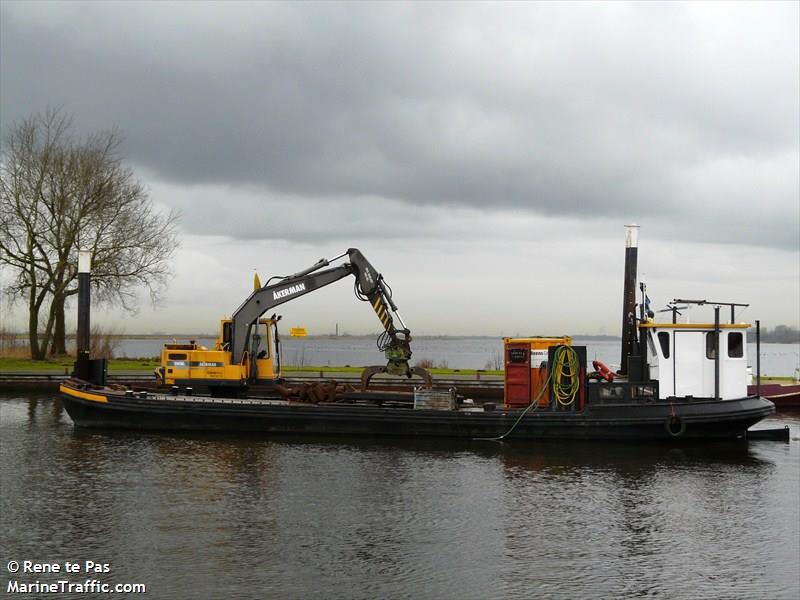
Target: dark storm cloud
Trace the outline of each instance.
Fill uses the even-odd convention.
[[[303,196],[322,208],[340,206],[344,198],[385,198],[399,203],[527,210],[554,216],[658,218],[689,224],[671,228],[680,237],[797,247],[798,162],[798,4],[467,4],[463,5],[357,4],[24,4],[2,4],[2,84],[0,100],[3,125],[45,106],[63,106],[86,129],[117,125],[125,132],[130,159],[168,182],[256,187],[271,196]],[[711,217],[719,226],[708,233]]]

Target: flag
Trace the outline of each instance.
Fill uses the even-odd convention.
[[[259,276],[257,272],[255,272],[254,275],[254,290],[258,290],[262,287],[260,281]]]

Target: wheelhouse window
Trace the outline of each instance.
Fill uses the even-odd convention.
[[[670,336],[669,332],[663,331],[658,333],[658,339],[659,343],[662,353],[665,358],[670,358]]]
[[[632,387],[632,394],[634,398],[645,401],[654,399],[656,397],[656,393],[655,386],[651,385],[637,385]]]
[[[717,349],[716,336],[715,332],[708,332],[706,335],[706,354],[707,358],[712,360],[716,358],[717,354]]]
[[[624,398],[624,386],[616,385],[603,385],[598,387],[599,397],[602,399],[614,400],[618,400]]]
[[[728,356],[732,358],[742,358],[744,354],[743,334],[740,332],[730,332],[728,335]]]

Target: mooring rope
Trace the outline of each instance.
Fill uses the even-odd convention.
[[[473,438],[474,440],[485,441],[501,441],[512,433],[524,416],[530,412],[535,411],[539,406],[539,400],[547,388],[548,383],[552,380],[552,371],[550,371],[547,378],[542,386],[533,402],[522,412],[512,426],[503,434],[501,436],[489,438]]]
[[[526,407],[509,429],[501,436],[489,438],[476,437],[472,440],[487,441],[501,441],[512,433],[520,422],[529,413],[539,409],[539,400],[547,389],[550,382],[555,381],[554,390],[554,396],[557,402],[563,406],[569,406],[574,402],[580,387],[579,374],[580,373],[577,353],[572,347],[561,345],[554,351],[552,368],[535,398],[528,407]],[[563,384],[561,379],[565,376],[570,379],[570,384]]]

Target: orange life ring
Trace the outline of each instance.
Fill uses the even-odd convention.
[[[604,363],[598,360],[594,360],[592,363],[593,367],[602,378],[609,382],[613,381],[615,377],[615,373],[608,368]]]

